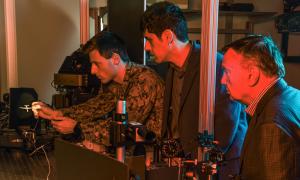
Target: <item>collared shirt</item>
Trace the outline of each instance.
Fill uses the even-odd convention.
[[[249,105],[245,110],[245,112],[251,116],[253,116],[255,112],[257,105],[260,100],[271,87],[281,78],[279,78],[277,79],[272,82],[262,90],[259,94]]]
[[[96,97],[90,99],[84,103],[67,108],[61,110],[65,116],[69,117],[81,123],[81,126],[85,139],[95,143],[109,145],[109,126],[112,119],[111,112],[115,109],[116,103],[119,99],[126,99],[128,117],[128,121],[135,121],[144,124],[148,130],[153,131],[158,136],[160,136],[161,130],[163,106],[164,82],[153,70],[145,66],[140,65],[130,62],[126,66],[126,73],[122,84],[112,81],[108,84],[103,85]]]

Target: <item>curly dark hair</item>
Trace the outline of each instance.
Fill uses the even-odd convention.
[[[251,60],[255,61],[255,62],[258,66],[258,67],[264,71],[266,75],[271,76],[277,75],[279,77],[284,77],[285,75],[285,68],[283,64],[283,60],[282,55],[276,44],[274,42],[270,36],[256,35],[250,35],[250,36],[237,40],[227,45],[223,48],[223,52],[227,51],[230,48],[237,52],[242,54],[245,57]]]
[[[183,13],[179,7],[170,2],[164,1],[165,2],[161,2],[155,3],[148,8],[147,9],[142,16],[141,22],[140,25],[141,31],[145,33],[147,31],[146,30],[151,33],[153,33],[158,37],[160,38],[163,31],[167,29],[168,29],[172,30],[180,41],[184,42],[188,41],[188,31],[186,20]]]
[[[85,53],[89,53],[93,50],[97,49],[101,55],[102,56],[108,59],[112,57],[113,53],[115,53],[119,55],[124,62],[125,62],[129,61],[129,57],[127,51],[124,41],[116,34],[112,32],[107,31],[103,31],[98,33],[93,37],[83,46],[83,50]]]

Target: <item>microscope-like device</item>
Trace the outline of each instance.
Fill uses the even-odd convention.
[[[86,101],[92,97],[98,94],[98,91],[100,86],[100,82],[98,78],[90,73],[91,67],[91,63],[90,63],[88,54],[84,53],[82,49],[79,48],[69,56],[66,57],[58,72],[54,74],[54,79],[52,84],[58,93],[53,95],[52,100],[53,107],[57,108],[57,109],[79,104]]]

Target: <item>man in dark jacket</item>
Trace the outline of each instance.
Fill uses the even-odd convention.
[[[141,28],[146,39],[145,50],[150,52],[155,58],[156,63],[169,62],[169,67],[166,79],[166,86],[164,102],[164,115],[162,129],[162,136],[165,138],[179,139],[185,153],[197,157],[196,153],[198,144],[196,138],[198,133],[199,101],[199,85],[200,79],[199,75],[200,63],[200,45],[195,42],[190,42],[187,33],[187,23],[181,10],[175,5],[169,2],[158,2],[149,7],[143,15],[141,23]],[[221,167],[219,174],[220,179],[229,179],[229,174],[234,174],[238,172],[240,151],[242,146],[247,126],[246,117],[241,104],[230,100],[226,92],[225,87],[221,86],[220,81],[222,75],[221,68],[221,62],[222,56],[218,53],[217,66],[216,102],[215,113],[214,130],[215,140],[219,142],[219,148],[225,153],[226,165]]]
[[[225,72],[222,78],[222,84],[225,84],[231,97],[247,105],[246,111],[251,117],[249,127],[243,147],[241,158],[241,168],[240,173],[237,179],[256,180],[292,180],[300,179],[300,91],[287,85],[283,78],[285,74],[285,69],[282,60],[281,53],[270,37],[256,35],[244,38],[236,41],[227,46],[222,65]]]

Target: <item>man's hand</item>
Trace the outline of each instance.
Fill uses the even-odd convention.
[[[66,134],[73,133],[75,127],[77,123],[76,121],[70,118],[66,117],[64,117],[62,112],[51,108],[49,106],[42,102],[33,102],[32,104],[32,108],[38,113],[34,113],[36,118],[41,118],[49,120],[51,120],[51,123],[54,128],[59,132],[63,134]]]
[[[56,116],[55,119],[52,119],[51,123],[54,128],[59,132],[63,134],[69,134],[74,132],[74,129],[77,123],[76,121],[68,117],[60,116]]]
[[[32,109],[36,109],[34,110],[38,112],[36,113],[34,113],[36,119],[37,118],[41,118],[45,119],[50,120],[56,119],[56,117],[61,116],[63,115],[61,111],[55,110],[54,110],[44,103],[42,102],[33,102],[32,105]]]

